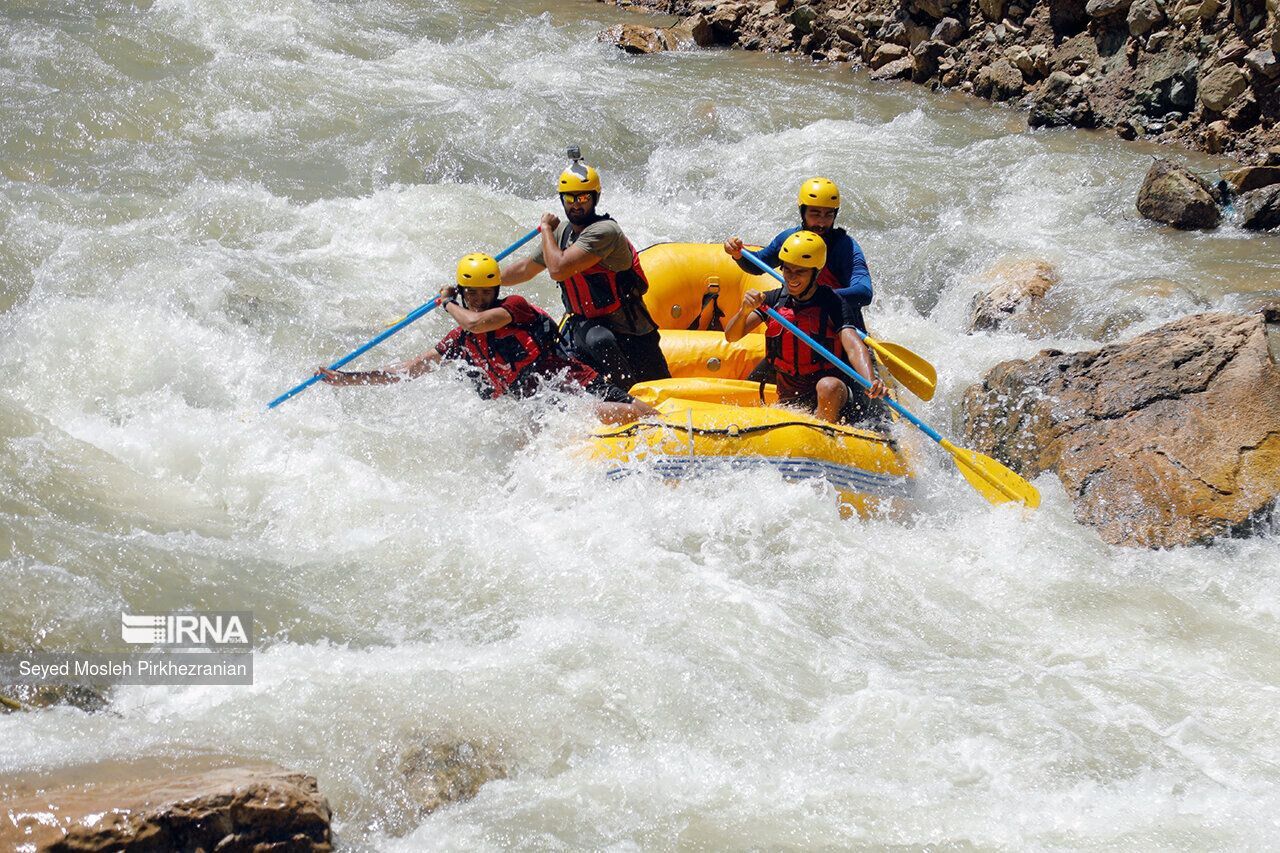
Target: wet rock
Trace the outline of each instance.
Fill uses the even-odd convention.
[[[1137,197],[1137,208],[1144,217],[1182,229],[1216,228],[1221,218],[1221,212],[1207,182],[1184,168],[1164,159],[1157,159],[1148,172]]]
[[[97,713],[106,709],[110,703],[106,691],[95,688],[72,685],[14,685],[5,689],[5,696],[9,701],[1,703],[8,710],[33,710],[59,706],[67,706],[76,708],[87,713]]]
[[[1249,166],[1223,173],[1222,177],[1231,187],[1234,193],[1239,194],[1280,183],[1280,166]]]
[[[484,784],[492,780],[506,778],[507,770],[495,750],[477,742],[461,740],[429,743],[412,748],[401,757],[398,768],[409,803],[421,814],[428,814],[448,804],[474,798]]]
[[[331,850],[330,810],[313,777],[276,768],[236,767],[143,782],[75,785],[8,800],[0,812],[0,849],[92,853],[136,853],[177,850],[258,853],[326,853]]]
[[[975,91],[978,95],[996,100],[1008,100],[1021,94],[1024,88],[1024,80],[1021,72],[1006,59],[1001,58],[980,70],[974,81]]]
[[[870,64],[873,69],[878,69],[883,67],[889,63],[907,56],[909,52],[907,48],[897,44],[883,44],[876,51],[870,60]]]
[[[1242,70],[1234,65],[1227,64],[1219,66],[1200,79],[1198,86],[1199,100],[1207,109],[1217,113],[1224,113],[1248,87],[1247,78]]]
[[[871,79],[880,81],[905,78],[911,76],[913,69],[913,60],[909,55],[888,63],[870,74]]]
[[[708,47],[715,44],[715,36],[713,28],[709,20],[703,14],[697,14],[681,22],[677,29],[688,32],[694,44],[700,47]]]
[[[969,332],[998,330],[1016,316],[1033,312],[1053,285],[1059,281],[1059,274],[1050,264],[1042,260],[1017,260],[1000,262],[982,276],[994,283],[985,294],[976,294],[971,303]]]
[[[602,31],[598,37],[599,41],[611,43],[630,54],[649,54],[663,51],[667,49],[665,41],[657,28],[632,24],[620,24]]]
[[[1034,359],[997,364],[964,398],[965,433],[971,447],[998,457],[1026,476],[1054,470],[1071,497],[1076,519],[1095,528],[1109,544],[1162,548],[1200,543],[1224,534],[1241,533],[1270,510],[1280,492],[1280,372],[1269,353],[1265,324],[1261,315],[1203,314],[1173,322],[1122,344],[1079,353],[1043,352]]]
[[[966,29],[956,18],[946,17],[941,20],[932,31],[930,39],[940,41],[948,45],[956,45],[966,34]]]
[[[1134,36],[1143,36],[1155,30],[1165,22],[1165,16],[1163,10],[1158,0],[1133,0],[1126,18],[1130,34]]]
[[[1239,213],[1241,226],[1245,229],[1259,231],[1275,229],[1280,226],[1280,185],[1275,185],[1245,193],[1236,201],[1236,208]]]

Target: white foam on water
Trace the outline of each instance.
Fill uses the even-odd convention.
[[[1170,234],[1137,219],[1131,203],[1147,154],[1140,148],[1077,132],[1024,133],[1019,115],[780,58],[709,51],[634,58],[593,40],[596,31],[628,13],[597,5],[365,4],[159,2],[112,10],[97,30],[84,9],[46,20],[0,16],[6,165],[0,176],[0,268],[6,271],[0,338],[1,513],[0,643],[80,648],[110,641],[121,610],[254,609],[260,637],[252,688],[118,688],[105,715],[63,708],[0,717],[0,770],[21,774],[134,755],[270,760],[317,775],[348,849],[907,847],[1265,849],[1276,841],[1278,546],[1274,534],[1163,553],[1112,548],[1074,520],[1068,497],[1052,474],[1035,480],[1045,502],[1036,514],[986,505],[933,444],[904,431],[919,461],[919,500],[906,517],[840,522],[832,490],[759,471],[711,473],[673,487],[650,472],[610,482],[578,454],[591,417],[583,400],[481,401],[452,369],[389,388],[311,390],[266,414],[266,402],[432,296],[464,252],[504,248],[551,208],[564,145],[578,142],[605,177],[604,202],[639,247],[662,240],[766,239],[794,222],[795,183],[813,173],[838,179],[847,200],[840,217],[868,253],[879,295],[868,315],[873,331],[930,357],[941,371],[935,401],[906,403],[951,437],[962,392],[997,362],[1051,347],[1082,349],[1205,307],[1241,305],[1275,273],[1275,237]],[[488,743],[509,770],[472,799],[423,817],[404,805],[395,775],[403,751],[432,738]],[[968,305],[993,264],[1008,257],[1048,259],[1062,275],[1048,336],[966,332]],[[439,314],[422,319],[353,366],[384,364],[424,352],[450,327]],[[520,290],[548,308],[559,300],[545,277]]]

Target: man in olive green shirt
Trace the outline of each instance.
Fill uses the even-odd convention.
[[[560,177],[559,188],[566,221],[549,212],[542,216],[540,243],[531,256],[511,263],[501,271],[504,284],[520,284],[545,270],[558,283],[569,319],[563,331],[574,354],[598,369],[611,382],[625,389],[636,382],[670,377],[670,371],[659,345],[659,332],[641,297],[649,288],[635,249],[614,219],[595,213],[601,185],[597,171],[576,159]]]

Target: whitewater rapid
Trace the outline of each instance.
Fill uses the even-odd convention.
[[[268,414],[264,403],[430,297],[463,253],[506,247],[550,208],[565,145],[579,144],[606,184],[602,202],[636,243],[770,236],[792,223],[795,185],[814,173],[837,179],[846,200],[839,216],[865,249],[876,285],[871,331],[928,356],[940,369],[939,395],[912,407],[946,434],[959,437],[958,400],[994,364],[1048,347],[1085,349],[1203,309],[1247,310],[1277,291],[1280,237],[1170,233],[1138,218],[1132,200],[1152,149],[1075,131],[1029,134],[1019,113],[779,57],[708,51],[628,58],[594,36],[629,13],[590,2],[154,2],[35,4],[0,10],[0,648],[86,649],[111,641],[121,610],[254,610],[258,636],[253,687],[116,688],[104,714],[65,708],[0,716],[0,774],[13,779],[140,756],[178,768],[205,761],[270,761],[315,775],[334,808],[339,845],[350,850],[773,848],[1268,849],[1278,841],[1280,543],[1274,533],[1162,553],[1113,548],[1078,523],[1056,478],[1037,479],[1045,503],[1036,514],[987,506],[930,445],[921,445],[919,506],[906,518],[840,522],[831,489],[732,471],[671,487],[654,476],[607,482],[575,449],[591,418],[583,403],[483,402],[450,370],[381,390],[316,387]],[[473,799],[422,817],[399,799],[393,768],[407,747],[440,737],[488,744],[508,769]],[[1052,297],[1053,337],[965,333],[968,305],[992,262],[1025,255],[1049,260],[1063,276]],[[450,325],[434,313],[358,362],[381,365],[425,351]],[[542,276],[520,290],[554,312],[556,290]]]

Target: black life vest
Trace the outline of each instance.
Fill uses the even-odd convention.
[[[625,301],[636,299],[646,293],[649,286],[634,245],[626,240],[632,259],[630,268],[616,272],[608,269],[600,263],[573,275],[561,283],[562,298],[566,311],[589,319],[606,316],[618,310]],[[572,228],[566,228],[562,239],[567,240]],[[608,215],[597,217],[595,221],[610,219]],[[561,248],[567,248],[567,242]]]
[[[778,372],[793,376],[805,376],[828,369],[829,363],[772,317],[766,314],[766,356]],[[827,312],[816,298],[806,305],[797,307],[794,299],[789,295],[783,295],[773,309],[780,315],[795,325],[824,347],[833,353],[838,351],[838,329],[829,321]]]
[[[501,396],[518,383],[526,371],[545,354],[554,352],[558,336],[555,323],[547,313],[532,305],[538,316],[528,323],[512,323],[493,331],[479,334],[463,332],[461,346],[466,353],[468,362],[483,372],[494,389],[491,397]],[[493,307],[501,307],[503,300],[498,300]]]

